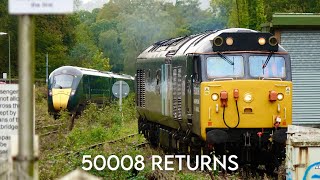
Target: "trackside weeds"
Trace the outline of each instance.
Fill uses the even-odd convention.
[[[107,158],[113,154],[120,158],[126,155],[133,157],[140,155],[144,156],[144,161],[145,167],[141,172],[134,169],[126,171],[120,168],[116,171],[112,171],[106,168],[101,171],[93,169],[87,172],[93,175],[107,179],[185,179],[189,180],[204,179],[211,179],[212,176],[216,179],[241,179],[239,173],[228,175],[221,175],[221,173],[216,171],[209,174],[205,172],[184,170],[180,171],[176,170],[172,171],[162,171],[158,170],[152,171],[151,162],[152,155],[156,155],[165,156],[161,149],[151,149],[142,135],[137,135],[137,120],[135,116],[136,111],[134,101],[134,95],[132,94],[123,101],[122,111],[120,113],[117,101],[103,108],[99,108],[93,104],[88,105],[80,117],[76,119],[73,131],[68,131],[69,119],[69,114],[66,112],[62,112],[59,119],[55,120],[48,114],[46,97],[47,91],[45,87],[36,87],[36,134],[48,134],[40,137],[39,177],[39,179],[43,180],[60,178],[72,171],[88,165],[82,165],[83,155],[90,155],[94,157],[101,155]],[[97,161],[97,166],[102,167],[102,161]],[[129,165],[129,161],[123,161],[127,168]],[[179,163],[175,162],[173,166],[177,169]],[[115,162],[111,160],[111,165],[115,167]],[[250,179],[261,179],[261,177]]]

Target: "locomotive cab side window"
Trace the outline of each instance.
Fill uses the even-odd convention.
[[[193,63],[193,70],[194,68],[193,73],[193,78],[194,82],[199,82],[201,81],[200,76],[201,78],[200,74],[201,70],[201,63],[200,58],[196,57],[195,57],[193,61],[194,65]]]
[[[283,57],[275,56],[274,55],[270,58],[268,62],[266,62],[268,56],[263,56],[259,55],[261,56],[250,56],[249,59],[250,76],[255,77],[275,78],[285,78],[286,76],[285,61]]]
[[[238,55],[236,56],[232,56],[228,55],[227,58],[229,59],[223,59],[223,58],[219,56],[209,57],[207,59],[207,75],[209,79],[216,78],[220,78],[229,77],[233,78],[234,77],[243,77],[244,75],[244,66],[243,57]]]

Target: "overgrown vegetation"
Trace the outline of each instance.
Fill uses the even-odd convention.
[[[40,137],[39,177],[42,180],[54,179],[59,178],[76,169],[83,167],[82,160],[84,155],[91,155],[91,160],[98,155],[102,155],[107,158],[111,155],[115,155],[120,158],[125,155],[129,155],[134,158],[138,155],[143,155],[145,167],[142,171],[131,170],[127,171],[120,169],[113,171],[107,169],[100,171],[91,169],[89,173],[104,179],[122,179],[141,180],[146,179],[153,180],[162,179],[167,180],[171,179],[192,180],[208,180],[212,178],[208,172],[186,170],[186,162],[183,160],[183,171],[178,171],[179,164],[177,160],[173,163],[175,171],[162,171],[158,170],[152,171],[151,160],[151,155],[159,155],[164,158],[163,150],[151,148],[147,145],[143,146],[138,146],[146,141],[144,137],[138,135],[126,138],[121,141],[114,141],[132,134],[136,134],[138,129],[135,114],[134,95],[130,96],[123,101],[122,112],[120,112],[117,101],[103,108],[99,108],[93,104],[88,105],[80,117],[75,121],[75,125],[72,131],[68,130],[70,115],[66,112],[62,112],[60,118],[55,120],[47,113],[47,101],[46,97],[47,91],[45,87],[36,87],[36,132]],[[240,179],[270,179],[266,177],[262,177],[251,174],[244,176],[248,178],[240,178],[242,173],[228,174],[221,174],[221,172],[215,171],[210,174],[216,179],[229,179],[233,180]],[[129,162],[125,161],[126,168],[129,166]],[[98,166],[101,167],[101,161],[98,161]],[[111,161],[112,166],[116,163]]]
[[[76,121],[72,132],[68,131],[69,115],[67,112],[62,112],[60,118],[55,121],[47,112],[46,88],[40,86],[36,91],[36,132],[40,137],[40,149],[39,172],[39,178],[44,180],[59,178],[76,169],[81,169],[83,155],[90,155],[94,157],[98,155],[102,155],[107,158],[111,155],[115,155],[122,158],[125,155],[129,155],[133,158],[138,155],[143,155],[145,160],[145,168],[141,171],[135,171],[134,169],[127,171],[121,169],[114,171],[106,169],[101,171],[93,170],[88,172],[104,179],[186,179],[190,180],[203,179],[210,179],[210,175],[199,171],[193,172],[185,170],[181,171],[152,171],[151,166],[151,155],[164,155],[161,149],[151,149],[148,145],[139,147],[136,146],[145,142],[145,138],[139,135],[124,139],[124,140],[111,143],[107,143],[126,136],[137,133],[137,121],[135,117],[134,96],[130,96],[123,101],[122,112],[119,111],[119,105],[115,102],[103,108],[98,108],[95,104],[90,104]],[[176,170],[179,165],[175,162]],[[129,166],[128,162],[125,161],[126,166]],[[99,161],[98,165],[100,166],[102,162]],[[95,146],[100,143],[103,145]],[[49,133],[54,131],[58,133]]]

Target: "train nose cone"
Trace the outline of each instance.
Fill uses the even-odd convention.
[[[71,91],[71,89],[54,89],[52,90],[52,94],[53,106],[56,111],[57,109],[57,111],[66,109],[68,104],[69,98]]]

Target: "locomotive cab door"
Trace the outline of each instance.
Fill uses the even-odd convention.
[[[188,55],[187,58],[186,62],[187,68],[187,74],[185,78],[185,82],[186,86],[185,91],[186,99],[185,104],[187,115],[188,123],[192,123],[194,116],[195,107],[193,106],[199,106],[199,99],[196,99],[195,101],[194,92],[198,91],[197,90],[197,85],[196,87],[193,85],[198,84],[199,84],[200,80],[200,60],[199,56],[195,55]]]
[[[186,65],[187,65],[186,86],[185,92],[186,98],[186,108],[188,123],[192,124],[192,128],[193,132],[200,135],[200,96],[199,92],[201,80],[201,59],[199,55],[195,55],[191,54],[187,56]]]
[[[188,55],[187,58],[186,62],[187,68],[187,73],[185,79],[185,101],[186,99],[185,103],[187,104],[185,104],[187,115],[188,123],[191,123],[192,125],[193,105],[193,69],[193,57],[195,56]]]

